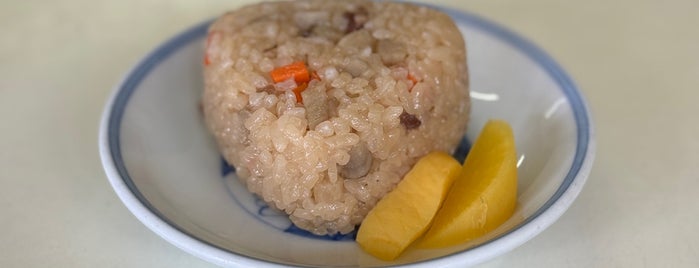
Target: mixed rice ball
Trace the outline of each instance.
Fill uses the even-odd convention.
[[[209,27],[204,62],[205,88],[202,101],[206,124],[214,136],[225,159],[236,168],[238,176],[248,189],[276,208],[287,213],[291,221],[299,227],[319,235],[351,232],[382,197],[394,187],[420,157],[432,151],[453,152],[465,133],[470,107],[465,45],[461,34],[449,16],[429,8],[411,4],[386,2],[306,0],[253,4],[223,15]]]

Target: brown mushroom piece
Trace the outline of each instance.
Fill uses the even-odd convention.
[[[348,152],[350,156],[349,162],[339,169],[340,175],[347,179],[355,179],[360,178],[366,175],[369,171],[372,165],[373,161],[373,157],[367,146],[365,142],[361,142],[356,145]]]
[[[407,55],[407,50],[403,44],[392,40],[380,40],[377,45],[377,51],[384,63],[388,65],[394,65],[400,63],[404,61]]]
[[[345,29],[345,33],[350,33],[363,28],[365,23],[368,21],[368,11],[363,7],[359,7],[356,11],[352,12],[347,12],[343,13],[343,17],[347,20],[347,24]]]
[[[408,113],[404,111],[399,117],[400,121],[401,124],[408,130],[414,129],[419,127],[422,123],[417,116]]]
[[[308,125],[310,129],[314,129],[316,125],[326,120],[328,120],[329,116],[328,107],[328,97],[325,91],[325,87],[321,84],[312,82],[309,86],[308,89],[304,90],[301,94],[306,111],[306,118],[308,121]]]

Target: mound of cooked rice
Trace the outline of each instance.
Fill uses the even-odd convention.
[[[464,41],[458,29],[448,16],[435,10],[406,3],[310,0],[306,1],[263,3],[247,6],[222,16],[210,26],[205,55],[205,87],[203,103],[206,122],[227,161],[236,167],[238,176],[250,190],[275,207],[288,213],[293,223],[316,234],[348,233],[358,225],[375,203],[394,187],[420,157],[434,150],[452,152],[465,132],[470,106]],[[276,82],[270,74],[287,66],[302,66],[299,76]]]

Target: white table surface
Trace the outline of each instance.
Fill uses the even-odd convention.
[[[485,263],[482,267],[699,267],[699,103],[699,1],[556,1],[550,0],[444,1],[435,2],[470,11],[499,23],[525,36],[549,52],[575,79],[589,102],[597,132],[597,157],[587,185],[571,208],[553,225],[531,241],[505,255]],[[99,117],[108,94],[132,64],[166,38],[196,23],[215,16],[246,1],[84,0],[30,1],[0,1],[0,267],[213,267],[207,263],[172,246],[147,229],[124,207],[110,187],[99,161],[97,143]]]

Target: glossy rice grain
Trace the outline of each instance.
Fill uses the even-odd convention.
[[[296,1],[254,4],[223,15],[209,28],[204,63],[205,87],[203,102],[206,124],[214,136],[225,159],[235,166],[239,177],[248,189],[275,207],[287,213],[294,224],[316,234],[349,233],[358,225],[377,201],[394,188],[419,157],[433,151],[453,152],[465,132],[470,107],[465,45],[460,32],[447,15],[428,8],[402,3],[358,1]],[[269,75],[273,69],[303,61],[312,77],[299,101],[293,91],[299,85],[292,79],[275,83]]]

